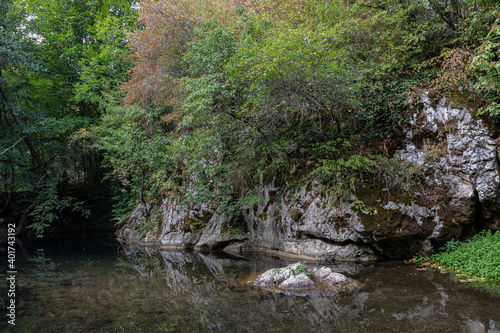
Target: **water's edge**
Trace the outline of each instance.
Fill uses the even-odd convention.
[[[494,333],[500,332],[500,300],[485,293],[470,289],[450,280],[446,275],[431,271],[418,271],[400,261],[389,261],[373,263],[333,263],[305,262],[309,266],[326,265],[336,271],[357,279],[368,287],[353,293],[335,295],[323,293],[297,294],[282,292],[276,293],[249,286],[244,283],[249,277],[269,269],[289,265],[291,260],[273,254],[236,256],[222,252],[197,252],[122,245],[79,242],[78,244],[47,244],[29,249],[26,257],[19,258],[18,301],[16,327],[8,327],[4,319],[0,324],[0,330],[16,332],[258,332],[293,332],[480,332]],[[2,317],[7,318],[3,307]]]

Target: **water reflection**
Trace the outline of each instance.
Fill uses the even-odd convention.
[[[0,324],[0,330],[23,332],[293,332],[471,332],[500,333],[500,300],[451,282],[446,276],[428,271],[415,271],[413,267],[391,262],[368,266],[344,264],[332,265],[332,269],[358,279],[369,287],[353,293],[337,295],[321,291],[296,295],[266,291],[245,284],[249,277],[274,267],[283,267],[290,263],[274,257],[251,257],[241,258],[223,254],[170,251],[128,246],[122,248],[120,255],[109,251],[106,255],[80,254],[51,255],[48,251],[35,253],[30,261],[26,261],[19,277],[19,301],[17,327],[7,327],[6,320]]]
[[[438,299],[436,304],[429,304],[429,300],[427,296],[424,297],[421,303],[410,309],[404,313],[393,313],[392,315],[396,320],[400,321],[404,319],[408,319],[413,320],[418,318],[422,318],[438,316],[440,315],[445,317],[447,316],[446,309],[446,304],[449,298],[449,296],[443,291],[443,287],[434,283],[438,292],[442,299]]]

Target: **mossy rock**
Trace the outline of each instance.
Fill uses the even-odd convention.
[[[185,215],[183,223],[182,230],[184,232],[188,232],[201,233],[205,228],[213,215],[213,213],[209,212],[202,212],[204,213],[193,215],[189,214],[189,213]]]
[[[359,212],[360,222],[364,227],[365,231],[370,232],[375,238],[380,239],[399,238],[404,234],[397,230],[401,229],[403,221],[405,217],[402,213],[397,210],[387,210],[382,208],[382,209],[377,210],[377,214],[372,215]]]
[[[225,234],[230,235],[236,234],[247,233],[248,231],[248,227],[246,222],[241,214],[240,215],[233,217],[228,221],[225,223],[221,223],[220,230],[221,234]]]
[[[413,217],[403,213],[398,209],[387,209],[379,204],[373,207],[376,209],[376,214],[367,214],[360,211],[358,213],[365,230],[373,234],[377,239],[387,239],[405,237],[410,237],[414,236],[422,238],[426,238],[430,236],[436,226],[436,222],[434,220],[434,216],[430,216],[426,217],[422,216],[417,216]],[[408,200],[397,200],[406,205],[412,204],[412,201],[406,202],[405,201],[410,200],[409,197],[403,198]]]

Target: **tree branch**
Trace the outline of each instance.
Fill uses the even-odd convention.
[[[22,137],[15,143],[11,146],[7,148],[1,153],[0,154],[1,155],[5,154],[7,151],[15,147],[20,141],[24,139],[24,136]]]
[[[35,161],[39,169],[43,169],[43,164],[42,160],[40,156],[34,147],[28,134],[25,132],[23,124],[19,117],[15,113],[13,108],[12,103],[3,85],[2,72],[0,68],[0,92],[2,96],[6,103],[7,107],[9,110],[11,115],[23,134],[23,137],[26,145],[30,151],[31,155]]]
[[[456,31],[457,30],[455,25],[453,22],[451,17],[447,17],[442,7],[441,9],[437,4],[433,2],[429,2],[432,8],[441,18],[453,31]]]

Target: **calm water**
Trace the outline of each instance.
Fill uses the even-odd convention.
[[[16,327],[8,326],[4,303],[0,331],[5,332],[253,332],[478,332],[500,333],[500,299],[453,282],[445,275],[430,271],[419,271],[401,262],[388,262],[371,265],[340,265],[331,267],[364,282],[369,287],[357,292],[339,295],[317,293],[308,295],[277,294],[245,286],[244,282],[249,276],[273,267],[284,267],[292,262],[272,257],[255,257],[237,258],[226,255],[121,247],[116,241],[109,240],[100,243],[76,242],[58,242],[21,249],[17,248],[18,288]],[[0,289],[1,295],[7,300],[6,283]],[[6,264],[6,252],[2,252],[2,262]]]

